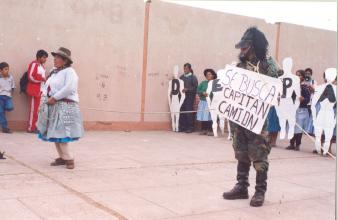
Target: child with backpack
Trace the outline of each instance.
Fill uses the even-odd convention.
[[[5,116],[5,112],[7,111],[11,111],[14,109],[12,99],[12,93],[15,87],[15,83],[13,78],[9,73],[9,67],[8,63],[4,62],[1,62],[0,65],[0,124],[2,128],[2,132],[5,133],[12,133],[8,126],[7,120]]]
[[[38,117],[38,109],[40,104],[41,94],[41,90],[46,79],[45,72],[46,71],[44,65],[47,59],[48,55],[48,53],[44,50],[38,50],[36,56],[36,60],[32,61],[29,66],[28,69],[27,74],[28,82],[26,92],[29,97],[30,109],[28,125],[27,131],[30,133],[37,133],[36,124]]]

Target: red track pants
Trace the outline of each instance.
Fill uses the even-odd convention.
[[[30,109],[28,125],[28,129],[26,129],[30,132],[32,132],[36,131],[36,124],[38,117],[38,110],[40,103],[40,101],[41,97],[39,97],[29,96],[30,100]]]

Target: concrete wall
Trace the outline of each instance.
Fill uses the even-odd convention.
[[[313,68],[313,76],[317,81],[319,83],[323,83],[323,73],[327,67],[336,67],[337,55],[337,33],[332,31],[328,31],[296,25],[281,23],[280,39],[279,48],[280,48],[278,56],[281,64],[282,63],[282,59],[288,56],[292,57],[294,62],[293,70],[294,72],[300,69],[304,69],[308,67]]]
[[[235,48],[235,44],[239,41],[247,27],[254,25],[259,27],[266,35],[271,45],[270,51],[274,54],[275,50],[276,29],[276,25],[267,24],[262,20],[246,17],[233,15],[200,9],[172,4],[154,0],[151,4],[150,19],[149,44],[149,54],[147,84],[146,111],[169,111],[166,96],[168,86],[168,82],[172,75],[174,65],[179,65],[181,74],[183,71],[183,65],[187,62],[191,63],[195,74],[200,82],[205,79],[202,71],[207,68],[212,68],[216,70],[226,67],[225,65],[237,60],[238,52]],[[151,115],[146,117],[146,120],[169,120],[169,115]]]
[[[42,48],[50,52],[61,46],[71,49],[74,62],[74,67],[80,77],[79,90],[83,117],[85,121],[139,121],[139,115],[105,113],[86,110],[86,108],[115,109],[121,111],[140,110],[140,93],[141,87],[140,80],[142,64],[144,5],[143,1],[135,0],[102,0],[98,1],[86,0],[38,0],[1,0],[0,5],[0,60],[9,62],[11,72],[14,76],[18,85],[21,74],[27,69],[29,63],[35,58],[35,54],[38,49]],[[22,122],[28,119],[28,105],[26,97],[18,94],[18,89],[14,96],[15,111],[8,114],[8,120]],[[49,57],[47,64],[47,70],[53,66],[53,58]]]
[[[146,115],[143,123],[139,114],[122,114],[93,111],[87,108],[94,108],[110,110],[139,112],[141,108],[141,97],[145,3],[141,0],[102,0],[98,1],[86,0],[0,0],[0,61],[7,61],[19,87],[19,78],[34,58],[37,50],[43,48],[50,52],[61,46],[71,48],[75,68],[80,78],[79,90],[82,113],[87,129],[169,129],[169,115]],[[148,61],[146,79],[145,111],[169,111],[166,97],[168,81],[171,77],[173,66],[179,64],[181,73],[184,62],[190,62],[199,81],[203,80],[203,69],[208,68],[220,69],[237,58],[238,51],[233,47],[248,26],[256,25],[266,34],[270,44],[270,52],[274,57],[277,52],[280,60],[286,56],[293,56],[295,65],[293,69],[313,67],[317,80],[326,67],[336,66],[336,32],[326,31],[281,23],[280,31],[279,50],[276,52],[278,25],[266,24],[263,20],[193,8],[153,0],[150,6]],[[24,130],[28,116],[28,104],[25,96],[18,94],[18,88],[14,95],[15,111],[8,114],[11,127]],[[52,67],[52,56],[47,63],[47,70]]]

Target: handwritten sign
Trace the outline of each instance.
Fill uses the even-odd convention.
[[[255,133],[260,134],[271,105],[277,104],[277,99],[282,90],[282,82],[278,79],[254,72],[233,66],[227,65],[221,76],[219,81],[213,86],[216,90],[222,90],[222,98],[217,105],[219,113],[229,120]]]

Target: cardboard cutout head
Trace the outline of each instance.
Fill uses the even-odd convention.
[[[330,83],[331,83],[335,81],[337,77],[337,72],[336,68],[327,68],[325,71],[325,78],[329,84]]]
[[[288,74],[292,73],[292,67],[293,63],[292,58],[288,57],[284,59],[283,62],[283,70],[285,74]]]

